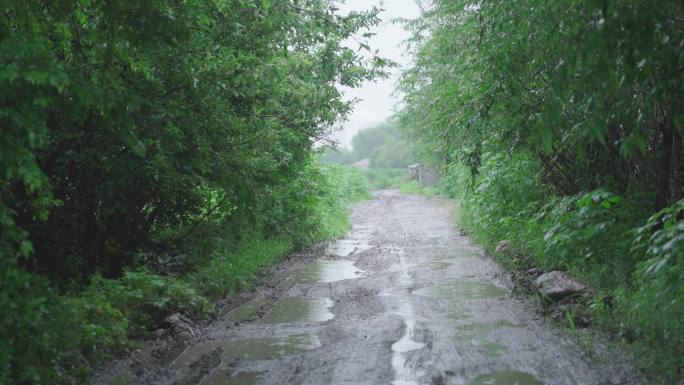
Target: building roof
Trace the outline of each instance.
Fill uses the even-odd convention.
[[[354,166],[363,169],[368,169],[370,165],[370,159],[366,158],[353,163],[352,166]]]

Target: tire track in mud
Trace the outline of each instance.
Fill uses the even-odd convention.
[[[458,234],[450,220],[450,207],[448,201],[400,194],[395,191],[377,191],[373,199],[354,206],[352,215],[353,229],[347,236],[333,243],[315,258],[293,259],[279,265],[269,280],[247,297],[243,304],[226,312],[216,321],[201,331],[200,336],[168,365],[146,368],[129,383],[191,385],[299,384],[314,385],[343,384],[441,385],[515,384],[583,385],[640,384],[619,352],[602,349],[597,355],[588,356],[580,348],[572,335],[544,323],[530,300],[512,297],[506,274],[476,246]]]

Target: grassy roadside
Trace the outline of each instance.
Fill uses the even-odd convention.
[[[492,256],[499,241],[506,240],[508,251],[495,256],[501,265],[513,273],[513,278],[529,286],[530,281],[525,272],[534,267],[547,271],[559,269],[584,280],[594,287],[597,293],[594,297],[564,312],[560,323],[576,328],[581,318],[616,339],[630,344],[635,364],[646,374],[652,383],[671,384],[684,384],[684,323],[684,305],[681,300],[684,296],[681,281],[684,277],[682,262],[684,201],[651,215],[645,210],[639,196],[618,196],[602,189],[559,198],[544,190],[524,169],[506,169],[502,164],[491,170],[486,163],[478,179],[471,180],[467,170],[452,170],[446,179],[443,188],[458,201],[456,222]]]
[[[307,215],[286,230],[243,228],[239,236],[225,236],[227,230],[217,222],[203,223],[193,235],[184,240],[184,246],[166,262],[174,268],[163,268],[146,260],[126,270],[121,278],[111,279],[95,276],[86,288],[58,293],[45,278],[0,263],[0,281],[6,295],[0,301],[6,311],[0,317],[4,325],[15,325],[15,329],[0,345],[0,384],[79,384],[87,381],[89,365],[111,354],[121,353],[135,346],[135,341],[157,328],[168,315],[181,312],[198,319],[212,315],[215,301],[252,286],[264,270],[293,251],[345,233],[350,226],[347,217],[349,203],[368,198],[369,194],[365,176],[359,170],[339,166],[318,164],[315,173],[318,178],[302,201],[308,211]],[[16,298],[28,299],[19,302]]]

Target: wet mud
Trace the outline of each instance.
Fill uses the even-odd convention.
[[[97,377],[93,385],[117,384],[236,385],[328,384],[389,385],[573,385],[642,384],[620,352],[602,346],[591,354],[580,348],[575,335],[545,322],[539,315],[533,301],[512,295],[507,275],[475,245],[459,234],[451,222],[449,201],[401,194],[395,191],[378,191],[373,199],[354,206],[352,216],[353,228],[347,236],[331,243],[307,258],[291,258],[276,267],[256,290],[224,305],[217,320],[198,331],[197,337],[168,363],[149,360],[135,366],[128,361],[110,369],[110,374]]]

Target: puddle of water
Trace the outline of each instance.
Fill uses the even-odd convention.
[[[349,279],[359,278],[365,272],[356,267],[353,261],[342,260],[338,261],[333,261],[319,260],[310,264],[304,269],[296,272],[293,278],[295,282],[309,284],[320,282],[329,283]]]
[[[233,374],[231,369],[222,367],[219,367],[210,373],[205,379],[201,381],[199,385],[255,385],[263,372],[240,372]]]
[[[221,317],[223,321],[224,320],[228,322],[243,322],[251,318],[255,314],[257,310],[263,306],[266,302],[263,298],[259,297],[247,302],[232,310],[228,312]]]
[[[391,362],[395,373],[395,380],[391,382],[394,385],[418,385],[418,383],[415,379],[417,375],[414,370],[406,365],[407,361],[403,356],[403,353],[421,349],[426,345],[424,343],[413,340],[413,330],[415,326],[415,320],[409,317],[406,321],[406,330],[401,339],[394,343],[391,347],[393,353]]]
[[[367,241],[358,239],[343,239],[334,242],[330,244],[326,250],[326,254],[328,254],[341,257],[345,257],[351,254],[356,254],[372,248],[373,246],[368,243]]]
[[[413,333],[416,323],[416,318],[410,302],[407,297],[401,296],[402,300],[400,306],[398,314],[404,318],[405,331],[402,337],[391,346],[392,354],[391,362],[395,376],[392,385],[419,385],[417,380],[422,375],[422,371],[417,370],[408,364],[407,358],[404,357],[406,353],[424,348],[425,344],[414,340]],[[401,268],[401,273],[398,280],[399,286],[404,287],[409,287],[412,283],[411,275],[408,272],[409,266],[404,255],[399,254],[399,260]]]
[[[454,249],[450,249],[448,253],[449,259],[456,260],[461,260],[469,258],[477,258],[482,256],[479,250],[475,249],[465,248],[462,247]]]
[[[483,334],[488,333],[495,330],[503,328],[520,328],[526,326],[522,324],[516,324],[509,321],[502,320],[492,323],[472,323],[463,325],[458,327],[459,331],[469,333],[474,333]]]
[[[334,314],[328,310],[333,306],[333,301],[327,298],[309,299],[295,297],[281,298],[273,307],[270,312],[261,319],[258,323],[281,323],[304,322],[324,322],[334,318]]]
[[[453,263],[445,261],[432,261],[434,262],[430,262],[430,266],[435,270],[444,270],[448,268],[449,266],[453,265]]]
[[[496,357],[500,356],[505,352],[508,350],[506,346],[496,343],[492,342],[485,342],[485,343],[481,345],[484,349],[485,350],[485,354],[490,357]]]
[[[528,373],[516,371],[503,371],[501,372],[489,373],[481,375],[474,379],[469,385],[542,385],[544,384],[535,378],[535,377]]]
[[[484,352],[487,356],[494,357],[499,356],[508,349],[507,347],[498,343],[491,341],[487,338],[488,333],[503,328],[525,327],[523,325],[515,324],[511,322],[502,320],[497,322],[484,324],[480,323],[473,323],[455,326],[457,330],[455,338],[462,343],[468,344]]]
[[[473,318],[472,310],[465,302],[461,301],[450,301],[445,305],[443,312],[449,320],[456,321],[466,320]]]
[[[221,357],[222,365],[228,365],[237,360],[250,361],[266,360],[294,354],[317,348],[321,346],[320,342],[316,336],[304,334],[277,339],[252,339],[221,341],[211,341],[189,347],[178,357],[172,362],[171,367],[177,369],[181,369],[195,362],[204,355],[208,354],[218,348],[222,348]]]
[[[421,296],[443,299],[483,299],[499,297],[508,293],[508,291],[490,283],[475,281],[457,281],[452,283],[440,284],[415,290],[413,294]]]

